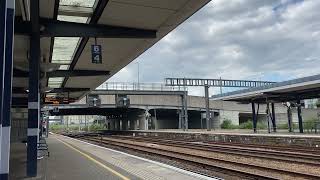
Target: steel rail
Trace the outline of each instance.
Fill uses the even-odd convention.
[[[153,146],[145,146],[139,145],[133,142],[129,143],[128,140],[107,139],[103,138],[93,137],[87,137],[83,136],[82,139],[91,141],[102,144],[120,146],[120,147],[133,149],[147,152],[155,154],[167,156],[173,158],[180,159],[203,164],[214,167],[225,168],[229,170],[234,171],[239,173],[250,174],[253,176],[257,176],[265,178],[274,179],[278,178],[284,175],[288,176],[312,179],[319,179],[320,176],[298,172],[293,172],[286,170],[250,164],[228,160],[224,160],[216,158],[205,157],[200,155],[196,155],[177,151],[160,149]],[[273,172],[268,175],[261,175],[254,173],[257,171],[263,172],[267,170]],[[248,171],[239,170],[245,167]],[[254,172],[248,172],[253,170],[254,168]],[[236,164],[237,168],[234,167]],[[277,177],[274,175],[277,174]],[[224,163],[224,167],[222,167],[223,165]]]

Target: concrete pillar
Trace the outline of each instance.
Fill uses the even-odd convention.
[[[215,116],[214,111],[211,111],[212,126],[214,129],[220,129],[220,120],[219,116]]]
[[[184,126],[186,131],[187,131],[189,127],[187,126],[189,125],[188,118],[188,102],[187,104],[188,93],[187,95],[188,91],[187,92],[185,88],[184,90],[184,99],[183,97],[184,101]]]
[[[128,130],[128,120],[125,118],[123,118],[122,121],[122,130]]]
[[[158,128],[158,123],[157,116],[157,112],[155,108],[154,110],[154,129],[157,130]]]
[[[178,110],[177,112],[178,114],[178,119],[179,117],[178,121],[179,120],[178,124],[178,128],[181,129],[183,128],[183,123],[182,125],[183,121],[182,123],[183,120],[182,115],[182,110]]]
[[[112,129],[111,127],[112,130],[117,130],[116,127],[116,120],[115,119],[111,119],[111,125]]]
[[[129,116],[128,119],[129,117],[128,121],[130,122],[129,127],[130,130],[134,130],[134,124],[135,120],[133,119],[131,119],[133,118]]]
[[[148,130],[148,118],[147,120],[148,111],[146,110],[145,112],[141,113],[138,115],[139,123],[139,129],[142,130]]]
[[[207,131],[211,131],[210,118],[209,103],[209,86],[207,85],[205,85],[205,99],[206,115],[206,123]]]
[[[120,119],[116,119],[117,130],[120,131],[121,129],[121,120]]]

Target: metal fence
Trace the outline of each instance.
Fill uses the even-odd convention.
[[[118,82],[107,82],[109,83],[105,83],[99,86],[96,90],[121,90],[140,91],[187,91],[187,87],[173,86],[166,86],[165,84],[161,83],[136,83]]]
[[[311,133],[320,134],[320,121],[315,121],[313,122],[303,122],[303,127],[304,133]],[[294,122],[293,124],[292,122],[292,132],[298,133],[299,131],[299,126],[298,122]],[[282,124],[277,124],[277,129],[288,129],[288,124],[286,123]]]

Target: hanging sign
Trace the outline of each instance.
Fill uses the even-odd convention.
[[[102,58],[101,45],[98,45],[94,44],[96,45],[91,45],[92,62],[93,63],[97,64],[101,64],[102,62]]]

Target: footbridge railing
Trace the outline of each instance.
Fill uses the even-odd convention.
[[[187,91],[187,89],[186,87],[176,86],[166,86],[165,84],[161,83],[138,83],[120,82],[108,82],[99,86],[96,90],[121,90],[140,91]]]

